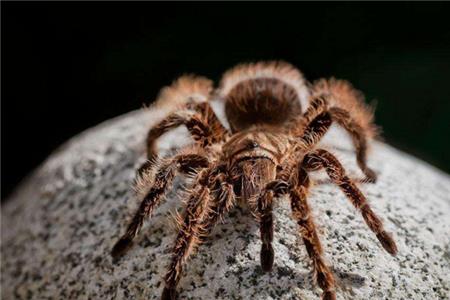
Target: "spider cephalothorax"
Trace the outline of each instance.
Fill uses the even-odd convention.
[[[333,154],[316,146],[334,121],[351,135],[356,151],[357,162],[369,182],[375,182],[376,175],[366,164],[367,141],[376,135],[376,128],[372,121],[372,112],[364,103],[362,94],[355,90],[348,82],[332,79],[319,81],[307,87],[300,72],[289,64],[280,62],[264,62],[237,66],[225,74],[218,89],[214,91],[211,82],[205,78],[188,76],[181,77],[170,87],[163,89],[159,101],[176,107],[170,115],[150,129],[147,140],[148,146],[148,161],[139,169],[136,181],[136,188],[142,200],[141,204],[126,232],[113,248],[112,255],[116,258],[126,251],[141,228],[144,220],[150,216],[171,184],[177,172],[193,175],[194,181],[187,195],[185,213],[178,221],[180,229],[172,253],[172,259],[166,275],[162,299],[176,299],[176,289],[184,262],[193,251],[210,232],[213,227],[239,200],[247,202],[249,208],[259,224],[262,243],[261,252],[261,265],[264,271],[270,271],[274,261],[273,240],[272,202],[284,194],[290,199],[293,216],[299,226],[299,231],[313,264],[317,282],[323,291],[323,299],[336,299],[334,276],[323,260],[323,252],[306,196],[310,185],[309,173],[323,168],[332,181],[340,188],[359,211],[386,251],[393,255],[397,252],[395,243],[354,182],[345,174],[345,170]],[[184,124],[194,139],[194,144],[182,149],[175,155],[159,159],[155,149],[155,140],[167,131]],[[208,101],[214,99],[225,102],[226,118],[230,125],[231,132],[227,130],[217,118]]]

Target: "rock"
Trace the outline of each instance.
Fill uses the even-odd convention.
[[[153,111],[133,112],[95,127],[72,139],[52,155],[25,181],[2,207],[2,280],[2,299],[159,299],[163,286],[162,279],[168,263],[170,249],[176,234],[170,213],[182,207],[174,189],[141,232],[134,247],[117,263],[112,262],[110,251],[114,243],[122,233],[138,202],[131,187],[136,168],[144,161],[144,144],[146,129],[163,115]],[[325,174],[319,173],[314,177],[323,182],[313,189],[309,199],[319,227],[328,262],[332,265],[339,284],[337,299],[449,299],[450,267],[450,177],[420,160],[375,141],[369,162],[379,175],[378,184],[359,184],[374,209],[382,218],[388,231],[393,233],[399,248],[398,257],[392,257],[383,250],[360,216],[336,187],[323,180]],[[259,263],[260,242],[258,228],[244,207],[234,209],[224,223],[217,226],[212,235],[189,262],[179,286],[182,299],[319,299],[321,291],[313,282],[310,261],[300,239],[286,199],[280,199],[275,212],[275,266],[271,274],[262,273]],[[333,130],[324,141],[341,160],[352,177],[362,177],[355,163],[351,143],[341,131]],[[176,144],[189,142],[181,128],[164,139],[159,145],[167,152]]]

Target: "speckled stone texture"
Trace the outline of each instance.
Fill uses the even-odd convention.
[[[169,258],[169,250],[176,235],[171,213],[183,207],[176,195],[176,190],[185,179],[180,178],[164,203],[143,229],[134,247],[117,263],[113,263],[109,253],[114,243],[123,232],[138,202],[131,187],[136,168],[144,161],[144,143],[146,130],[162,116],[156,111],[133,112],[95,127],[72,139],[58,150],[18,188],[16,192],[2,208],[1,279],[2,299],[159,299],[163,285],[162,280]],[[337,299],[449,299],[450,271],[450,177],[434,168],[387,145],[375,142],[368,162],[379,174],[378,184],[359,184],[374,209],[382,218],[388,231],[393,233],[400,252],[395,258],[386,253],[340,190],[325,180],[322,172],[313,176],[321,182],[313,188],[309,199],[318,224],[327,259],[332,266],[339,285]],[[280,199],[275,210],[275,266],[271,274],[262,273],[259,263],[260,240],[257,226],[245,208],[235,208],[224,223],[217,226],[212,235],[189,262],[179,286],[181,299],[319,299],[321,290],[313,284],[310,261],[299,237],[286,199]],[[338,129],[327,136],[323,144],[337,154],[352,177],[358,178],[362,176],[356,166],[351,143]],[[182,129],[164,137],[160,145],[163,151],[169,151],[174,145],[188,142]]]

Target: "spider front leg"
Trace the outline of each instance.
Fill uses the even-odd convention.
[[[356,153],[357,163],[360,168],[365,175],[368,182],[375,182],[377,177],[375,172],[367,166],[367,153],[368,145],[367,146],[368,132],[352,118],[350,113],[344,109],[337,107],[328,108],[328,102],[325,97],[320,96],[313,99],[310,106],[296,126],[293,130],[293,134],[300,136],[305,142],[311,146],[317,144],[329,129],[333,122],[335,122],[344,128],[351,136]]]
[[[168,187],[170,187],[172,183],[177,171],[184,173],[190,173],[197,169],[206,168],[209,164],[208,159],[204,156],[197,154],[179,154],[174,157],[163,160],[155,172],[154,180],[152,177],[152,169],[147,166],[146,170],[139,174],[136,181],[136,189],[144,189],[147,184],[153,180],[151,188],[145,195],[139,207],[125,233],[114,246],[112,250],[111,255],[116,258],[124,254],[131,245],[134,238],[138,233],[143,224],[144,220],[149,217],[154,210],[160,203],[163,196]]]
[[[235,204],[236,200],[236,196],[234,192],[233,186],[230,182],[228,173],[224,172],[225,167],[227,166],[223,165],[218,167],[218,173],[212,181],[210,187],[212,195],[212,199],[209,212],[204,221],[202,227],[205,229],[208,234],[218,222],[224,218],[224,217]]]
[[[288,186],[286,182],[280,179],[277,179],[267,184],[257,200],[257,213],[256,215],[260,225],[260,234],[262,243],[260,256],[261,266],[264,272],[268,272],[272,270],[274,259],[274,251],[272,246],[273,236],[273,218],[272,207],[273,199],[282,195],[288,191]]]
[[[290,182],[291,188],[289,193],[293,215],[299,226],[301,235],[307,252],[313,263],[315,277],[318,284],[323,291],[322,300],[336,300],[335,287],[335,280],[333,274],[323,259],[323,251],[317,232],[316,228],[307,199],[307,195],[310,183],[308,174],[300,167],[293,175]]]
[[[323,167],[332,181],[339,186],[353,205],[353,206],[359,210],[369,228],[373,231],[385,250],[392,255],[396,255],[397,251],[397,247],[390,234],[385,231],[381,220],[372,210],[364,195],[362,193],[346,174],[344,169],[336,157],[326,150],[318,149],[304,157],[303,163],[304,169],[316,170]]]
[[[162,295],[162,300],[173,300],[177,298],[176,287],[180,279],[183,264],[196,247],[200,244],[202,239],[209,233],[217,222],[234,204],[235,200],[235,196],[231,185],[218,179],[216,180],[210,180],[215,171],[211,168],[202,171],[198,176],[198,178],[194,186],[194,190],[189,197],[183,219],[179,220],[180,230],[173,249],[172,262],[170,263],[168,271],[165,277],[165,286]],[[210,187],[219,183],[219,189],[217,194],[218,198],[212,198],[213,193],[211,193]]]

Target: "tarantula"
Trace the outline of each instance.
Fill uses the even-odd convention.
[[[285,194],[290,200],[292,211],[308,254],[312,261],[317,282],[323,292],[322,299],[336,299],[335,280],[323,257],[323,251],[308,202],[307,196],[310,185],[309,172],[324,169],[330,178],[345,194],[362,215],[368,227],[373,231],[385,250],[394,256],[397,252],[397,247],[390,234],[386,232],[380,219],[373,211],[366,199],[353,180],[347,176],[341,164],[332,153],[316,147],[318,143],[333,123],[340,125],[350,134],[355,148],[357,163],[368,181],[375,182],[376,174],[366,165],[366,152],[369,140],[377,135],[377,128],[373,123],[372,110],[364,104],[363,95],[346,81],[321,79],[312,84],[306,84],[300,72],[288,63],[280,62],[260,62],[252,64],[243,64],[225,72],[218,89],[214,91],[212,82],[206,78],[191,76],[183,76],[161,92],[159,102],[170,103],[178,108],[150,130],[147,137],[148,151],[148,161],[137,171],[136,188],[142,196],[142,201],[126,232],[114,246],[112,256],[119,257],[131,246],[133,238],[137,235],[143,223],[160,203],[166,190],[170,187],[177,172],[190,174],[194,181],[187,195],[184,215],[178,219],[179,231],[172,253],[171,261],[164,279],[165,285],[161,299],[177,299],[176,287],[185,261],[212,229],[238,201],[245,201],[259,225],[262,243],[260,257],[261,266],[264,271],[271,271],[274,260],[272,203],[276,199]],[[195,142],[171,157],[158,158],[155,144],[158,138],[167,131],[181,125],[185,125]],[[224,102],[226,116],[231,130],[226,129],[216,116],[210,105],[210,99],[218,99]],[[308,104],[307,110],[302,111],[302,105]]]

